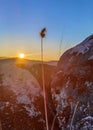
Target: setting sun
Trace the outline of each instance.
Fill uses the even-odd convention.
[[[20,53],[19,56],[22,60],[25,56],[25,54],[24,53]]]

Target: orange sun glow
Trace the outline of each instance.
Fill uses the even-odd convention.
[[[25,56],[25,54],[24,53],[20,53],[19,56],[19,58],[23,59]]]

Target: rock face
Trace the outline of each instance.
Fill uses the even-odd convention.
[[[56,73],[55,74],[52,80],[51,85],[51,90],[53,102],[54,103],[57,114],[56,116],[59,122],[59,125],[62,130],[93,130],[93,35],[92,35],[87,38],[81,43],[74,47],[66,51],[61,57],[58,64]]]
[[[0,60],[0,124],[2,128],[2,130],[46,130],[45,120],[44,105],[43,93],[42,86],[42,69],[40,62],[14,59],[8,59],[6,60]],[[45,77],[45,82],[47,94],[47,100],[48,116],[49,126],[49,130],[51,129],[52,122],[56,112],[53,105],[52,101],[51,90],[49,87],[50,79],[51,81],[51,76],[55,68],[55,67],[51,65],[46,64],[44,65]],[[54,130],[60,130],[57,122],[56,121]]]
[[[18,68],[16,65],[16,62],[10,61],[6,61],[6,60],[4,61],[0,61],[0,117],[2,128],[4,130],[32,130],[40,128],[42,130],[46,129],[45,127],[44,108],[42,107],[43,105],[43,94],[42,89],[39,83],[29,71],[22,68]]]

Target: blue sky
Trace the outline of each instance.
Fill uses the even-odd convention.
[[[40,40],[39,33],[42,28],[45,27],[47,28],[47,34],[45,39],[44,40],[44,44],[45,58],[46,60],[55,59],[59,58],[59,46],[62,39],[62,41],[61,46],[62,44],[61,53],[62,53],[68,48],[69,48],[75,45],[80,42],[89,35],[93,33],[93,0],[0,0],[0,56],[16,56],[21,52],[25,53],[30,58],[34,59],[37,58],[35,57],[40,58]]]

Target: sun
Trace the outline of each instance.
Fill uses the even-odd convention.
[[[19,58],[24,59],[25,55],[24,53],[20,53],[19,56]]]

